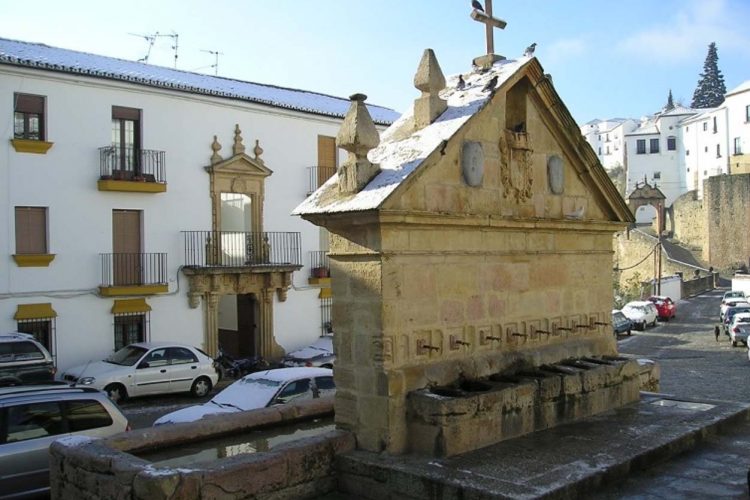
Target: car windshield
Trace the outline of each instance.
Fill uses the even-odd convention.
[[[282,383],[279,381],[261,378],[253,378],[253,375],[249,375],[235,382],[214,397],[211,401],[219,405],[227,405],[237,407],[243,410],[248,410],[265,407],[270,403],[273,397],[277,392]]]
[[[104,361],[114,364],[126,366],[133,366],[147,351],[147,349],[143,347],[130,345],[132,346],[127,346],[119,350]]]

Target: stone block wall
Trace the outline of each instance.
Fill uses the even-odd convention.
[[[696,189],[686,193],[677,198],[672,205],[674,224],[674,238],[683,246],[693,249],[706,249],[708,245],[706,234],[707,228],[707,219],[702,200],[698,199]]]
[[[704,197],[703,202],[707,212],[708,254],[706,259],[714,268],[726,268],[739,263],[747,264],[750,257],[750,234],[747,230],[750,225],[750,174],[741,174],[737,175],[726,175],[710,177],[704,181]]]
[[[652,251],[657,242],[657,238],[637,230],[618,232],[614,237],[615,259],[615,267],[625,270],[619,273],[619,283],[621,287],[626,287],[630,281],[637,275],[641,281],[653,280],[655,274],[653,255],[649,255]],[[687,278],[693,276],[695,268],[668,260],[666,253],[662,251],[662,276],[670,276],[680,273]],[[644,297],[650,294],[650,290],[644,290]]]
[[[140,451],[169,447],[225,435],[250,432],[254,429],[294,422],[298,420],[332,415],[333,399],[325,398],[283,406],[206,418],[194,423],[168,425],[123,433],[104,440],[81,439],[76,436],[55,442],[50,448],[50,470],[51,498],[55,500],[109,499],[144,500],[240,499],[245,498],[276,500],[314,498],[336,490],[334,462],[336,455],[355,449],[354,436],[340,430],[279,445],[266,452],[244,454],[182,468],[157,467],[133,454]]]

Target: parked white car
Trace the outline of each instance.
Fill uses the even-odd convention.
[[[750,334],[750,313],[741,312],[734,315],[728,329],[730,337],[732,342],[732,346],[735,347],[739,341],[746,345],[748,344],[748,337]]]
[[[218,394],[207,403],[181,409],[163,416],[155,421],[154,425],[197,421],[205,416],[257,409],[276,405],[328,396],[335,394],[335,388],[332,369],[322,368],[294,367],[296,368],[282,368],[252,373],[235,382]]]
[[[129,397],[166,393],[189,392],[196,397],[206,396],[218,380],[218,374],[212,358],[197,348],[185,345],[169,343],[135,343],[122,348],[103,361],[94,361],[68,369],[59,377],[64,381],[78,385],[94,387],[105,392],[114,402],[120,402]]]
[[[634,327],[641,330],[645,330],[647,325],[655,326],[656,324],[658,313],[654,304],[649,301],[633,301],[626,304],[621,311],[632,322]]]

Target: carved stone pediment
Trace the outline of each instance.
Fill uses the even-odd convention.
[[[240,175],[248,175],[266,177],[274,173],[260,161],[252,158],[250,156],[243,153],[209,166],[205,167],[207,172],[215,174],[225,174],[233,176]]]

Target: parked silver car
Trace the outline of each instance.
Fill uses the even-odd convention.
[[[92,388],[74,388],[64,384],[55,385],[0,387],[0,498],[21,498],[37,496],[49,490],[49,463],[48,448],[54,440],[67,436],[85,436],[95,438],[102,438],[128,430],[128,422],[114,403],[109,400],[105,394]]]
[[[13,332],[5,334],[0,334],[0,387],[36,383],[53,382],[56,371],[55,365],[52,357],[42,344],[36,341],[32,335],[18,332]]]
[[[103,361],[94,361],[67,369],[60,378],[66,382],[78,385],[89,386],[105,391],[113,401],[119,402],[129,397],[156,394],[180,392],[189,392],[196,397],[207,396],[218,381],[218,372],[212,358],[197,348],[185,345],[161,342],[144,342],[129,345],[119,350]]]

